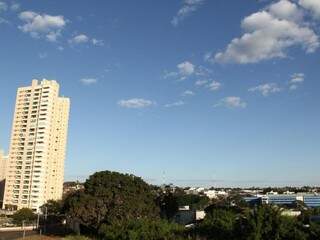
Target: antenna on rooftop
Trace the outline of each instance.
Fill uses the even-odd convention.
[[[215,174],[213,171],[212,178],[212,186],[214,190],[215,188]]]
[[[166,181],[165,177],[166,179],[165,172],[164,170],[163,172],[163,177],[162,175],[163,179],[162,178],[163,182],[163,185],[165,185]]]

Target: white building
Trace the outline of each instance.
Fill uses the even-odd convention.
[[[4,155],[4,151],[0,150],[0,181],[3,181],[5,178],[6,172],[6,168],[8,156],[6,156]]]
[[[6,168],[6,175],[4,201],[3,208],[12,209],[30,208],[36,211],[48,200],[56,200],[62,198],[64,175],[64,163],[66,147],[68,125],[69,109],[69,99],[65,98],[59,97],[59,84],[55,81],[43,80],[40,82],[34,79],[31,86],[23,87],[19,88],[17,92],[15,110],[12,128],[8,162]]]

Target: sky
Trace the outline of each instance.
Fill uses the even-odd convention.
[[[53,79],[59,82],[62,96],[71,97],[71,106],[65,174],[66,180],[83,180],[96,171],[109,170],[135,174],[153,184],[172,183],[182,186],[251,186],[318,185],[320,181],[320,107],[319,81],[320,33],[320,0],[280,0],[275,1],[257,0],[160,0],[156,1],[142,0],[137,1],[121,0],[78,0],[60,1],[38,0],[22,1],[0,0],[0,148],[8,150],[17,87],[30,85],[32,79]]]

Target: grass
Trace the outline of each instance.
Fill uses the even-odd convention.
[[[63,237],[64,238],[59,237],[43,236],[33,236],[25,237],[24,240],[90,240],[89,238],[82,236],[77,236],[69,235],[71,236]],[[22,238],[21,238],[17,240],[22,240]]]
[[[25,237],[24,240],[62,240],[64,239],[59,237],[43,236],[27,236],[29,237]],[[17,240],[22,240],[22,238],[21,238]]]

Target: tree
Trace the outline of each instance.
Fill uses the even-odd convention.
[[[208,237],[208,239],[221,240],[226,240],[226,239],[230,240],[234,239],[235,225],[238,216],[231,208],[227,208],[223,209],[223,208],[210,207],[206,209],[206,215],[204,220],[200,225],[199,229],[199,233],[203,236]]]
[[[316,240],[320,239],[320,224],[315,223],[311,223],[310,226],[310,230],[309,228],[310,233],[309,236],[309,240]]]
[[[115,172],[105,171],[94,173],[85,183],[83,191],[79,191],[70,195],[65,199],[64,208],[68,216],[79,221],[79,222],[91,232],[97,232],[102,225],[107,226],[118,224],[124,224],[129,221],[139,219],[159,219],[159,209],[155,203],[155,194],[152,192],[151,187],[140,178],[133,175],[123,174]]]
[[[190,206],[191,209],[198,210],[202,210],[206,207],[207,207],[210,201],[210,200],[207,196],[203,196],[192,194],[185,194],[181,195],[178,195],[177,197],[177,201],[179,206]]]
[[[274,206],[264,205],[265,206],[256,207],[251,211],[247,211],[245,216],[247,220],[246,232],[248,235],[248,240],[270,240],[268,239],[279,240],[280,238],[281,215],[280,209]]]
[[[157,199],[157,204],[160,208],[162,217],[168,220],[172,220],[172,219],[178,211],[179,206],[177,201],[177,197],[170,191],[166,190],[166,191],[160,193]]]
[[[36,214],[34,214],[32,210],[27,208],[23,208],[15,212],[12,216],[14,223],[21,225],[22,225],[23,222],[27,223],[31,223],[32,222],[37,218]]]
[[[47,213],[49,215],[60,215],[62,212],[62,204],[63,204],[61,200],[56,201],[54,200],[49,200],[43,205],[42,205],[40,209],[41,209],[42,213]]]
[[[176,224],[169,223],[165,221],[157,220],[140,219],[138,220],[132,220],[122,224],[116,223],[109,225],[103,224],[99,231],[99,235],[102,239],[109,240],[162,240],[183,240],[187,238],[183,236],[184,234],[184,227]]]
[[[308,238],[308,234],[303,231],[301,222],[299,222],[297,218],[282,216],[280,228],[280,239],[287,240],[307,240]]]

